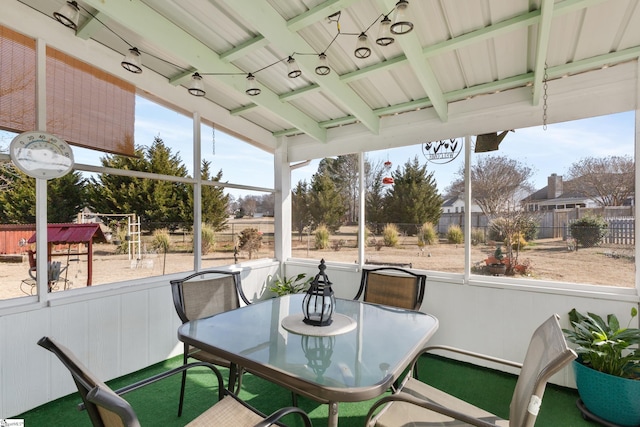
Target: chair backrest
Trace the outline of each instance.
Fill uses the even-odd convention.
[[[426,284],[426,275],[413,273],[414,272],[397,267],[381,267],[379,268],[362,270],[361,283],[357,294],[354,299],[359,299],[363,294],[363,301],[414,310],[420,310],[424,296]]]
[[[54,282],[58,281],[63,270],[61,266],[61,261],[53,261],[48,263],[47,269],[48,271],[48,282]],[[36,267],[34,266],[29,268],[29,275],[36,281]]]
[[[559,322],[559,316],[554,314],[535,330],[531,339],[513,395],[510,408],[510,426],[517,427],[530,427],[534,425],[537,415],[537,410],[541,402],[547,382],[551,376],[577,357],[576,353],[568,347]]]
[[[81,396],[89,416],[94,426],[117,425],[105,422],[106,415],[92,402],[87,397],[88,393],[97,386],[99,386],[105,389],[109,389],[105,384],[94,376],[75,356],[68,348],[58,343],[53,339],[45,336],[38,341],[38,345],[50,351],[58,357],[65,367],[69,370]]]
[[[240,298],[246,305],[251,304],[242,291],[240,273],[216,270],[205,270],[180,279],[170,281],[172,290],[174,305],[178,315],[184,324],[188,321],[202,318],[240,307]]]
[[[48,263],[48,281],[50,282],[54,282],[58,280],[59,280],[61,272],[61,262],[59,261],[53,261]]]

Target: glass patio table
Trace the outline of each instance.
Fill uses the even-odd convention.
[[[329,405],[328,426],[337,426],[338,414],[338,402],[354,402],[368,400],[382,395],[405,370],[438,328],[438,320],[433,316],[420,312],[336,298],[334,319],[346,319],[350,326],[335,333],[330,330],[331,326],[317,327],[306,326],[311,332],[295,333],[283,327],[281,323],[302,317],[303,293],[266,300],[247,306],[183,324],[178,330],[178,339],[224,358],[256,375],[280,385],[298,394]]]

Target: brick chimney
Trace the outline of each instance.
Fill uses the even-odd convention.
[[[555,172],[548,177],[547,196],[548,199],[554,199],[559,197],[563,192],[563,181],[562,176],[558,176]]]

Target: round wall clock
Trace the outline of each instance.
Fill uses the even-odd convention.
[[[18,135],[13,139],[10,145],[10,155],[13,162],[21,171],[32,177],[43,179],[50,179],[62,177],[68,173],[73,168],[74,160],[72,149],[64,140],[54,135],[45,132],[37,131],[29,131]]]

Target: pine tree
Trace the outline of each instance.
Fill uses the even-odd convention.
[[[312,221],[309,208],[309,191],[307,181],[299,181],[295,188],[292,191],[292,228],[297,231],[299,236],[299,240],[302,240],[302,237],[305,227],[309,225]]]
[[[191,226],[193,219],[190,198],[194,189],[187,184],[151,179],[102,174],[97,179],[92,177],[90,190],[92,205],[98,213],[118,213],[127,214],[134,213],[139,216],[149,229],[164,228],[175,228],[179,226]],[[127,157],[115,155],[108,155],[101,160],[103,166],[183,177],[187,177],[187,171],[178,154],[172,154],[170,150],[159,137],[155,137],[152,147],[136,147],[135,157]]]
[[[35,224],[35,187],[36,179],[29,177],[12,166],[2,169],[3,178],[6,178],[7,186],[0,194],[0,222],[18,224]],[[73,221],[80,210],[85,206],[86,198],[85,182],[80,173],[74,171],[62,177],[47,181],[47,197],[48,201],[47,218],[48,223],[64,223]]]
[[[203,185],[201,190],[202,202],[202,222],[207,224],[212,227],[215,231],[220,231],[226,227],[228,218],[227,211],[229,203],[229,195],[225,195],[222,187],[207,185]],[[215,177],[210,177],[210,170],[211,162],[206,160],[202,160],[201,179],[204,181],[211,181],[218,182],[222,177],[222,170],[219,170]]]
[[[385,199],[385,208],[387,221],[397,224],[400,230],[409,234],[416,234],[419,226],[427,221],[437,225],[440,217],[442,200],[437,190],[437,185],[434,178],[434,172],[428,173],[426,164],[420,165],[416,156],[413,161],[407,161],[403,169],[399,168],[392,174],[394,185]]]
[[[342,224],[345,211],[345,203],[342,194],[338,192],[330,176],[320,173],[313,174],[309,195],[309,203],[310,213],[315,225],[325,224],[331,232],[337,231]]]

